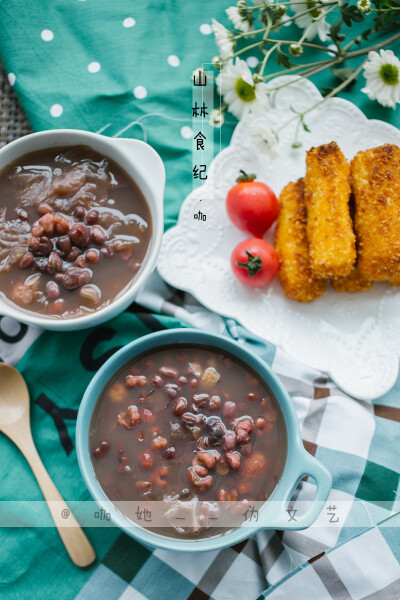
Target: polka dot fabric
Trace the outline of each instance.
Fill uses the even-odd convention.
[[[111,136],[122,135],[146,140],[159,151],[166,165],[167,175],[166,200],[166,228],[175,222],[181,201],[192,188],[191,152],[192,102],[191,77],[193,70],[217,52],[211,32],[212,16],[223,20],[226,6],[223,0],[201,2],[201,9],[194,1],[157,3],[146,0],[142,2],[96,0],[72,0],[65,4],[59,0],[33,0],[24,6],[24,11],[1,10],[4,4],[0,3],[0,51],[11,83],[15,88],[34,130],[57,128],[81,128]],[[223,143],[228,143],[233,128],[229,124],[223,132]]]

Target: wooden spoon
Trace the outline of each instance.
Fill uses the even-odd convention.
[[[91,564],[96,558],[94,550],[88,539],[61,496],[47,472],[38,454],[32,438],[30,422],[30,406],[29,393],[25,382],[21,374],[10,365],[0,363],[0,430],[12,440],[25,456],[38,482],[62,541],[73,562],[80,567],[85,567]]]

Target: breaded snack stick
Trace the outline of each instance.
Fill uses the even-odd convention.
[[[373,282],[364,278],[364,277],[360,272],[357,266],[355,266],[347,277],[340,278],[332,280],[332,286],[335,291],[339,292],[356,293],[354,292],[366,291],[370,290],[373,286]]]
[[[326,282],[322,280],[316,280],[312,275],[309,263],[309,254],[306,228],[307,222],[304,195],[304,183],[301,179],[294,183],[289,183],[282,191],[280,197],[280,210],[276,224],[275,244],[280,260],[280,267],[278,278],[287,297],[302,302],[310,302],[326,292]]]
[[[376,281],[400,278],[400,150],[396,145],[384,144],[386,145],[360,152],[353,158],[351,165],[351,177],[354,197],[355,211],[354,221],[357,238],[359,259],[358,264],[360,272],[368,279]]]
[[[349,275],[356,259],[355,237],[349,212],[350,186],[349,180],[350,168],[348,162],[335,141],[329,144],[320,146],[308,151],[306,161],[305,194],[307,213],[307,234],[309,243],[310,263],[313,274],[316,278],[324,279],[342,277]]]

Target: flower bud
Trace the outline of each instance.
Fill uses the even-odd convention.
[[[264,81],[263,77],[258,74],[259,73],[254,73],[253,76],[253,80],[255,84],[260,83]]]
[[[219,128],[221,127],[225,120],[225,116],[224,112],[219,109],[212,109],[210,113],[209,121],[211,126]]]
[[[370,13],[371,9],[371,4],[370,0],[358,0],[356,4],[356,7],[358,11],[362,14],[366,14]]]
[[[219,55],[213,57],[212,62],[213,67],[218,71],[222,69],[223,65],[223,61]]]
[[[289,52],[292,56],[296,57],[301,56],[303,52],[303,48],[300,44],[296,43],[292,43],[294,44],[290,44],[289,48]]]

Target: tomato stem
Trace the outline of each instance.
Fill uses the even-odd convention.
[[[256,174],[252,173],[247,174],[244,170],[240,169],[240,172],[241,174],[236,180],[237,183],[242,182],[253,181],[257,178]]]
[[[243,263],[235,261],[235,264],[238,266],[246,269],[250,277],[255,276],[257,272],[259,272],[262,268],[262,262],[260,256],[255,256],[250,253],[246,248],[245,251],[248,257],[248,263]]]

